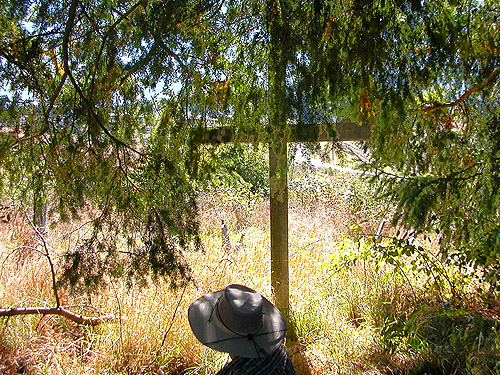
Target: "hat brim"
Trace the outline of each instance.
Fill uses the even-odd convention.
[[[263,297],[263,324],[261,329],[253,335],[251,339],[247,336],[241,336],[231,331],[220,322],[214,309],[217,302],[225,290],[220,290],[201,297],[196,300],[189,306],[188,313],[188,317],[191,328],[198,340],[203,344],[215,350],[232,354],[238,356],[252,358],[264,357],[268,354],[272,353],[282,343],[286,333],[286,322],[283,316],[275,306]]]

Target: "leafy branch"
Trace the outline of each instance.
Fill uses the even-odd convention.
[[[469,89],[455,101],[448,103],[441,104],[437,104],[433,106],[427,107],[422,109],[423,112],[428,112],[432,111],[456,106],[464,101],[473,93],[478,91],[482,89],[491,83],[500,73],[500,66],[493,70],[493,71],[488,78],[479,85]]]

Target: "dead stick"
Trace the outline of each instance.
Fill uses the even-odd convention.
[[[81,324],[94,326],[106,321],[114,320],[116,318],[112,315],[97,317],[88,317],[76,314],[62,307],[54,307],[50,308],[40,307],[32,307],[30,308],[22,308],[0,309],[0,316],[7,317],[22,315],[40,314],[45,315],[59,315],[64,317],[76,323]]]

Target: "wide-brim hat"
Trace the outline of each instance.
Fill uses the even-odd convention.
[[[188,308],[188,317],[192,331],[201,343],[215,350],[229,353],[238,356],[252,358],[260,358],[268,355],[278,348],[283,342],[286,332],[286,322],[282,314],[275,306],[259,293],[252,289],[238,284],[232,284],[221,290],[203,296],[194,301]]]

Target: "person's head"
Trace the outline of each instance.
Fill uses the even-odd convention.
[[[258,292],[242,285],[232,284],[221,290],[208,294],[197,299],[189,306],[188,313],[189,322],[193,332],[199,341],[210,348],[237,356],[252,358],[264,357],[276,350],[282,343],[286,333],[286,322],[280,311]]]

